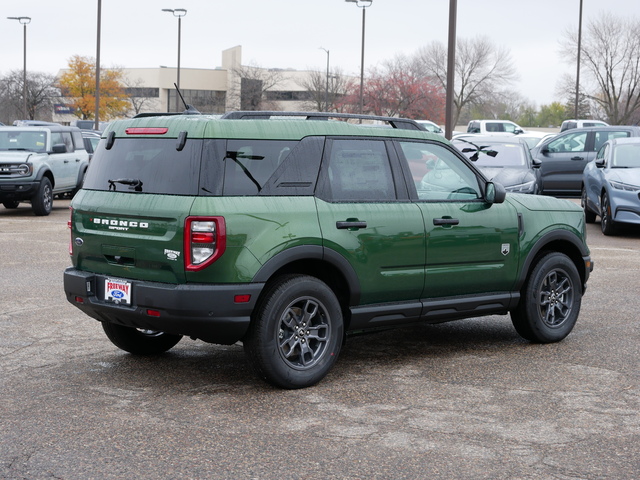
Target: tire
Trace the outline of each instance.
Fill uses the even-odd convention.
[[[52,186],[50,181],[47,177],[43,177],[40,183],[40,185],[36,194],[31,200],[32,205],[32,209],[36,216],[44,216],[49,215],[52,209],[53,197]]]
[[[602,211],[601,216],[601,229],[603,234],[608,236],[616,234],[616,225],[613,219],[612,214],[611,207],[608,195],[606,192],[604,192],[601,199],[601,207]]]
[[[114,345],[123,350],[136,355],[153,355],[162,353],[167,351],[173,347],[181,340],[182,336],[156,331],[133,328],[107,322],[103,322],[102,325],[107,336]]]
[[[589,209],[587,205],[587,194],[586,189],[583,185],[581,197],[581,205],[583,209],[586,223],[595,223],[596,219],[596,214]]]
[[[317,383],[325,377],[338,358],[343,338],[343,319],[341,307],[333,291],[323,282],[316,278],[302,275],[289,275],[280,278],[269,287],[256,309],[248,332],[243,341],[246,356],[259,377],[275,386],[287,389],[294,389],[308,387]]]
[[[523,289],[519,304],[511,314],[512,322],[516,330],[523,338],[536,343],[549,343],[561,341],[571,332],[577,320],[581,306],[582,290],[580,277],[577,269],[573,262],[563,253],[554,252],[545,255],[539,259],[531,271]]]
[[[7,201],[3,202],[3,206],[7,209],[14,209],[18,208],[20,202],[19,201],[11,200],[9,201]]]

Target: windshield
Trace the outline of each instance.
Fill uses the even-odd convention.
[[[5,130],[0,131],[0,151],[28,151],[41,153],[46,151],[46,138],[47,132],[43,131]]]
[[[640,167],[640,143],[635,143],[633,144],[619,145],[615,148],[612,165],[612,168],[636,168]]]
[[[527,163],[524,150],[520,144],[513,143],[488,144],[484,142],[473,143],[465,141],[460,141],[454,143],[462,152],[466,156],[480,167],[500,167],[523,168],[527,168]]]

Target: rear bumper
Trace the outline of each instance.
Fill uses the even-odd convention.
[[[64,273],[64,289],[68,301],[91,317],[102,322],[109,322],[136,328],[155,330],[197,338],[211,343],[226,344],[233,344],[244,336],[249,326],[251,314],[263,288],[264,283],[230,284],[170,284],[123,279],[131,282],[131,305],[120,305],[104,300],[104,282],[107,276],[81,271],[69,266]],[[249,296],[249,300],[241,303],[234,301],[237,295]]]

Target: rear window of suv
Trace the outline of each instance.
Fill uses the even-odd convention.
[[[178,195],[214,195],[245,196],[258,195],[279,166],[289,155],[298,141],[195,139],[188,140],[182,149],[177,148],[177,139],[157,138],[117,138],[110,149],[106,149],[105,141],[100,143],[92,160],[84,185],[84,189],[133,193],[169,194]]]
[[[115,191],[129,193],[145,193],[187,195],[197,195],[202,145],[202,140],[189,140],[181,150],[176,149],[177,139],[139,138],[115,139],[111,149],[106,150],[106,142],[101,142],[92,159],[83,188],[90,190]],[[134,184],[139,180],[139,185]]]

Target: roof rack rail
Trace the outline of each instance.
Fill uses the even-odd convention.
[[[389,117],[383,116],[341,113],[317,112],[291,111],[233,111],[223,114],[221,119],[269,119],[272,117],[303,117],[307,120],[322,120],[326,121],[333,118],[342,119],[369,120],[383,121],[388,123],[393,128],[411,130],[427,130],[415,120],[405,118]]]

